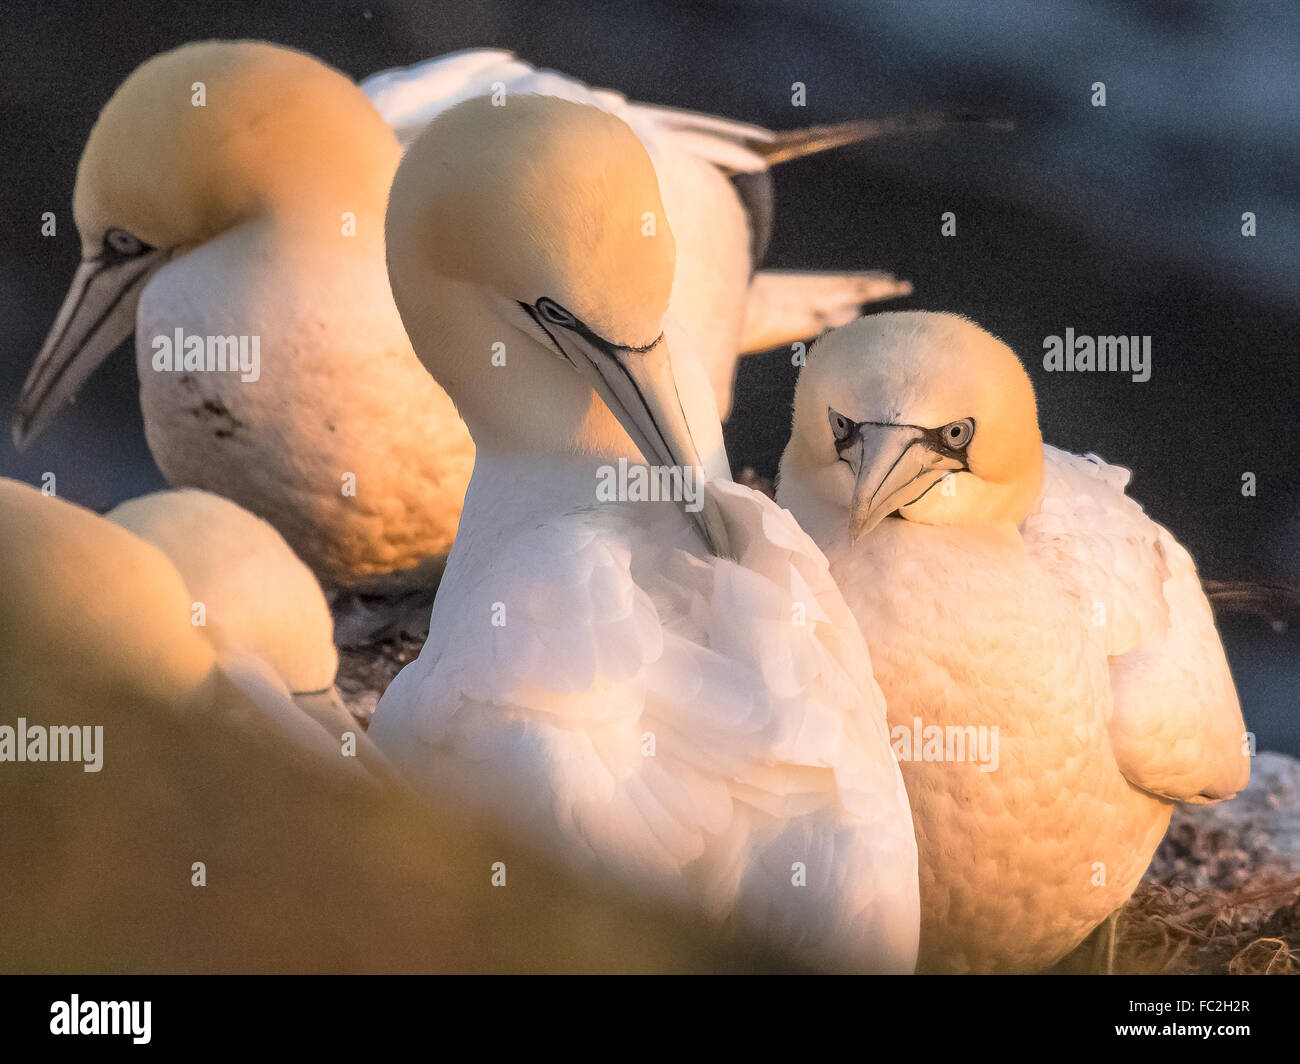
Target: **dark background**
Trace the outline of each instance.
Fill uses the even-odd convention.
[[[1134,469],[1132,493],[1191,549],[1205,575],[1300,584],[1300,461],[1297,278],[1300,274],[1300,3],[1232,0],[1139,3],[1128,0],[877,0],[710,2],[373,2],[6,3],[0,17],[0,154],[5,169],[0,217],[0,296],[9,338],[0,366],[0,411],[8,421],[23,377],[56,311],[79,254],[69,208],[77,158],[98,110],[124,76],[151,54],[199,37],[256,37],[303,48],[355,77],[469,46],[495,46],[635,98],[733,116],[780,128],[940,106],[1013,117],[1014,134],[974,131],[866,146],[784,166],[777,174],[777,221],[770,266],[889,269],[915,282],[916,295],[896,306],[962,311],[1005,339],[1024,357],[1036,384],[1045,439]],[[0,474],[37,482],[46,469],[57,473],[60,494],[99,509],[162,485],[143,438],[133,358],[125,348],[90,380],[81,398],[22,456],[0,435]],[[1262,745],[1300,754],[1300,637],[1252,617],[1222,623],[1247,715]],[[771,475],[786,438],[794,372],[784,351],[744,362],[728,437],[733,464]],[[1069,328],[1088,334],[1149,334],[1154,355],[1151,381],[1135,384],[1124,374],[1052,374],[1042,371],[1042,338]],[[58,215],[58,237],[40,237],[40,214]],[[940,214],[956,213],[958,236],[940,237]],[[1241,214],[1256,212],[1258,236],[1241,236]],[[1240,495],[1244,471],[1258,475],[1257,497]],[[807,107],[790,106],[794,81],[807,85]],[[1107,107],[1089,104],[1094,81],[1106,83]]]

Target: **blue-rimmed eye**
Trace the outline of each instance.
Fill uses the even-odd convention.
[[[856,427],[856,423],[850,419],[828,407],[829,422],[836,440],[842,442],[848,439]]]
[[[119,228],[114,228],[106,231],[103,242],[105,249],[114,255],[127,258],[136,257],[148,249],[148,245],[127,231]]]
[[[952,422],[944,426],[940,431],[941,438],[946,445],[954,450],[961,449],[967,446],[973,437],[975,427],[972,419],[967,418]]]
[[[561,306],[552,300],[544,297],[537,302],[536,309],[545,321],[560,327],[571,328],[576,324],[576,318]]]

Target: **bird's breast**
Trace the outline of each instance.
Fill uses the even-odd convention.
[[[200,487],[228,497],[270,521],[319,575],[333,583],[351,584],[415,567],[450,547],[473,462],[473,445],[453,406],[411,352],[377,255],[322,257],[307,249],[276,247],[245,233],[218,239],[172,262],[155,276],[143,294],[137,316],[136,351],[146,435],[158,466],[171,485]]]

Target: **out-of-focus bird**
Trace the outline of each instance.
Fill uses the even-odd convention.
[[[217,651],[253,659],[267,666],[296,705],[338,740],[345,731],[354,732],[360,757],[381,760],[334,688],[339,658],[333,642],[333,619],[324,595],[314,576],[271,525],[225,498],[192,488],[154,493],[125,502],[109,512],[106,518],[159,548],[180,574],[192,599],[191,610]]]
[[[345,741],[308,719],[289,696],[294,685],[332,681],[327,622],[320,591],[274,533],[232,504],[191,492],[160,494],[119,508],[115,518],[173,554],[90,512],[12,481],[0,480],[0,722],[10,733],[0,777],[0,969],[25,972],[252,971],[702,971],[775,966],[773,957],[723,944],[701,926],[583,885],[481,827],[465,808],[420,802],[374,761],[343,756]],[[54,745],[18,764],[12,736],[100,727],[96,770],[48,759]],[[194,598],[202,590],[208,625],[194,626]],[[61,750],[86,751],[65,737]]]
[[[269,520],[329,587],[376,588],[421,584],[440,567],[452,540],[473,461],[472,443],[454,408],[413,357],[393,306],[384,269],[382,232],[385,197],[402,150],[392,129],[355,83],[309,56],[263,42],[194,43],[152,58],[131,74],[105,106],[89,136],[78,170],[73,207],[83,255],[67,298],[24,384],[13,432],[18,443],[31,439],[73,397],[95,367],[134,330],[146,436],[168,483],[216,491]],[[429,115],[462,96],[491,92],[501,78],[511,92],[586,94],[625,112],[654,150],[682,242],[672,310],[702,344],[723,410],[729,405],[734,360],[742,346],[772,346],[848,318],[861,302],[911,291],[886,275],[767,274],[749,282],[770,222],[767,163],[889,130],[877,124],[780,135],[722,119],[637,105],[489,52],[474,51],[370,82],[383,112],[408,131],[416,102]],[[747,340],[741,335],[751,290],[757,299]],[[509,358],[493,341],[483,358]],[[752,175],[743,193],[730,179]],[[650,231],[660,220],[645,217],[636,224]]]
[[[377,743],[427,794],[471,803],[522,840],[584,872],[684,904],[789,948],[815,965],[910,972],[917,936],[915,839],[865,646],[816,546],[770,500],[731,482],[707,374],[682,331],[665,321],[675,274],[674,237],[650,157],[624,121],[584,104],[532,95],[495,108],[488,99],[472,99],[435,118],[406,153],[391,193],[386,238],[394,295],[418,356],[457,403],[477,444],[476,466],[423,651],[386,690],[371,727]],[[503,367],[477,356],[491,338],[504,339],[511,356]],[[655,477],[657,501],[637,501],[636,478]],[[639,225],[647,211],[662,220],[650,236]]]
[[[812,349],[797,386],[792,437],[781,461],[777,496],[823,549],[870,646],[915,817],[921,869],[922,921],[920,969],[948,971],[1037,970],[1057,961],[1127,901],[1165,831],[1174,801],[1205,802],[1231,797],[1249,778],[1242,717],[1217,631],[1188,553],[1126,495],[1127,471],[1043,446],[1032,384],[1013,351],[977,326],[952,314],[894,313],[868,317],[824,336]]]
[[[196,490],[158,492],[120,505],[106,519],[14,481],[0,480],[10,558],[10,628],[1,635],[9,658],[8,693],[17,698],[46,676],[55,693],[65,681],[78,691],[102,691],[127,700],[134,689],[145,702],[159,694],[179,706],[193,700],[213,715],[247,721],[247,727],[279,736],[300,756],[331,764],[348,760],[342,753],[345,732],[352,732],[350,752],[369,771],[382,776],[388,765],[344,707],[333,686],[338,664],[328,606],[314,577],[270,525],[230,501]],[[129,612],[134,621],[124,629],[101,614]],[[30,554],[44,551],[40,565],[30,564]],[[17,630],[21,616],[30,618],[26,630]]]

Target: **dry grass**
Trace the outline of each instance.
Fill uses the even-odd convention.
[[[1263,754],[1255,761],[1250,788],[1230,802],[1215,806],[1179,807],[1144,879],[1126,907],[1120,926],[1116,970],[1142,974],[1300,974],[1300,859],[1295,848],[1300,806],[1300,764],[1279,754]]]
[[[1173,886],[1144,881],[1126,907],[1121,921],[1115,970],[1138,974],[1300,974],[1300,875],[1282,865],[1261,873],[1250,883],[1231,888]]]

